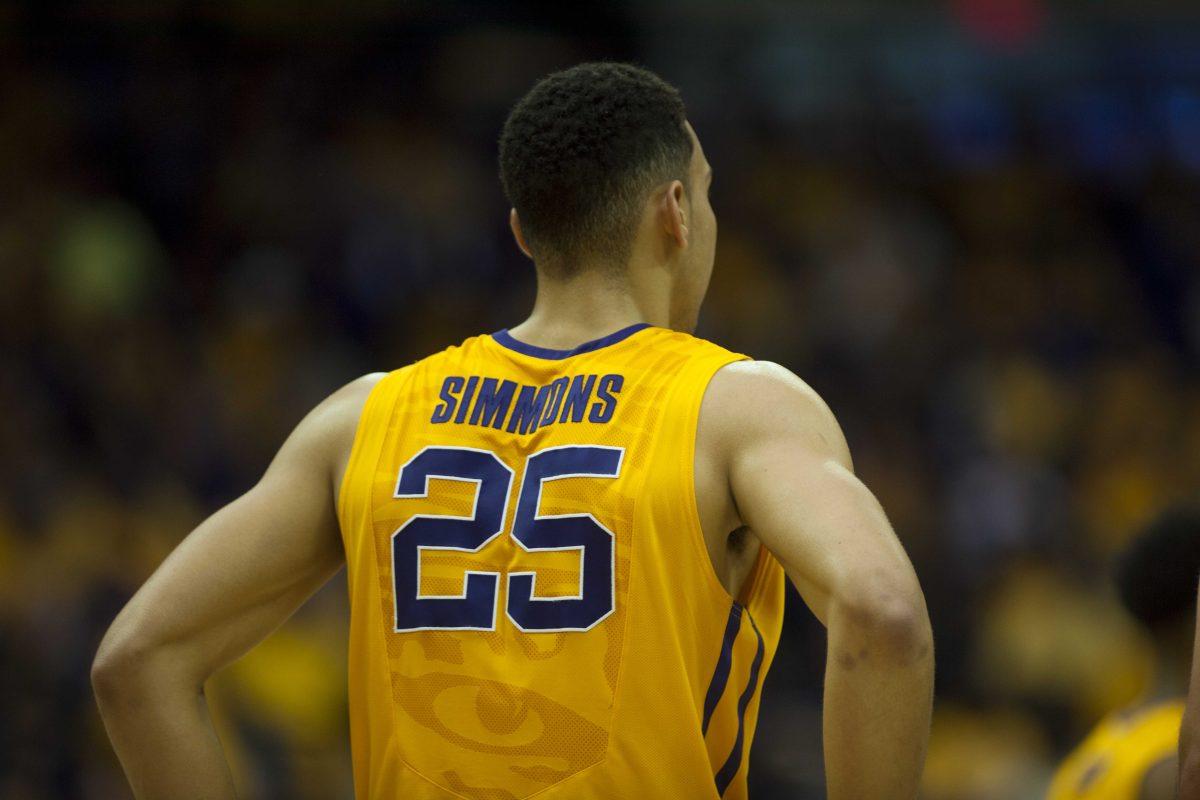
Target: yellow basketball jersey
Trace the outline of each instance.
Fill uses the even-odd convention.
[[[743,357],[686,334],[638,324],[567,352],[519,343],[505,332],[477,337],[383,377],[366,403],[339,498],[351,598],[350,677],[351,738],[357,796],[364,798],[674,798],[743,798],[762,682],[774,655],[782,623],[785,575],[765,549],[737,601],[726,592],[711,566],[696,512],[693,472],[697,420],[705,386],[718,368]]]
[[[1047,796],[1048,800],[1137,800],[1142,782],[1149,769],[1177,753],[1180,727],[1184,708],[1182,700],[1121,711],[1104,719],[1065,761],[1056,773]]]

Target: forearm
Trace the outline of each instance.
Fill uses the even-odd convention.
[[[204,695],[195,685],[160,674],[127,672],[123,674],[100,675],[95,679],[97,699],[108,734],[136,797],[140,800],[228,800],[237,796],[225,756],[210,717]]]
[[[910,618],[880,623],[868,621],[833,604],[829,613],[829,633],[824,702],[824,738],[827,790],[830,800],[853,798],[909,800],[916,797],[928,743],[932,705],[934,663],[931,634],[924,608]]]

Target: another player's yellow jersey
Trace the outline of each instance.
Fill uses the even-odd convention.
[[[697,420],[704,389],[718,368],[743,358],[696,337],[638,324],[568,352],[521,344],[505,332],[475,338],[383,377],[367,401],[340,494],[339,513],[347,557],[351,603],[350,680],[351,735],[357,796],[364,799],[523,798],[743,798],[761,687],[779,640],[784,600],[784,571],[765,549],[737,601],[726,592],[712,568],[697,517],[693,473]]]
[[[1105,718],[1064,762],[1055,775],[1046,800],[1138,800],[1140,787],[1147,773],[1151,768],[1176,754],[1184,705],[1181,700],[1120,711]]]

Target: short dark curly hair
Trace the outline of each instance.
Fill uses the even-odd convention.
[[[1200,507],[1180,506],[1168,510],[1152,521],[1118,558],[1116,566],[1116,583],[1121,600],[1130,613],[1157,635],[1192,617],[1200,574]]]
[[[572,275],[587,261],[620,269],[628,262],[638,216],[650,190],[671,179],[687,180],[693,145],[685,127],[685,108],[678,90],[647,69],[620,63],[586,63],[553,73],[539,81],[512,109],[504,125],[499,144],[500,177],[507,197],[518,214],[525,239],[541,269],[560,277]]]

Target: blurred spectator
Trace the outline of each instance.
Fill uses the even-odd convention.
[[[1189,681],[1195,610],[1195,587],[1200,568],[1200,511],[1183,507],[1168,510],[1141,532],[1121,554],[1114,577],[1123,606],[1153,642],[1154,680],[1146,681],[1136,700],[1105,716],[1056,771],[1047,796],[1048,800],[1081,800],[1108,797],[1137,797],[1141,800],[1174,800],[1180,793],[1178,759],[1181,723]]]

